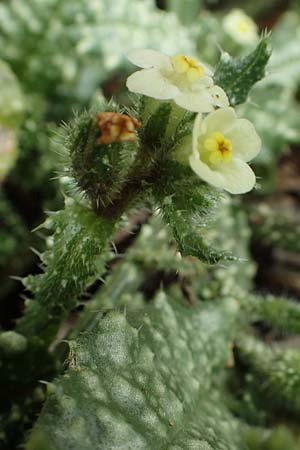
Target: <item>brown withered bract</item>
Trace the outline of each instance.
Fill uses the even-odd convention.
[[[142,127],[138,120],[133,117],[123,114],[111,112],[105,112],[97,114],[97,124],[101,132],[101,136],[97,139],[96,144],[109,144],[117,142],[132,142],[136,140],[136,128]]]

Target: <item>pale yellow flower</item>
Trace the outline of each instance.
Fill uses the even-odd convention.
[[[209,114],[203,119],[201,114],[198,114],[195,121],[193,132],[193,152],[189,159],[190,165],[193,171],[201,178],[208,183],[216,187],[224,189],[233,194],[241,194],[250,191],[254,186],[256,182],[255,174],[247,163],[251,160],[259,153],[261,146],[261,141],[250,121],[237,118],[234,108],[223,108]]]
[[[185,109],[195,112],[211,112],[217,107],[224,107],[229,105],[228,100],[224,91],[218,86],[214,85],[211,70],[204,64],[192,58],[182,55],[178,55],[171,57],[165,55],[157,51],[146,49],[141,50],[133,50],[127,56],[131,62],[142,69],[132,74],[127,80],[127,86],[130,91],[138,93],[161,100],[173,100],[176,104]]]
[[[223,18],[223,27],[225,31],[233,40],[242,45],[248,45],[255,44],[258,40],[258,28],[254,21],[240,9],[234,9]]]

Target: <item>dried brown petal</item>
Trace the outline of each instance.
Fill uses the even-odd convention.
[[[98,114],[97,119],[97,124],[101,132],[101,136],[97,139],[96,144],[110,144],[116,142],[131,142],[135,141],[137,137],[136,132],[136,128],[142,127],[138,120],[133,117],[123,114],[111,112],[104,112]]]

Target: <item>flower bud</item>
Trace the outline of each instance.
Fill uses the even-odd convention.
[[[67,139],[71,160],[71,174],[76,181],[77,185],[84,191],[90,200],[95,210],[104,208],[113,203],[114,199],[117,194],[121,190],[136,155],[139,144],[139,140],[136,131],[140,124],[138,120],[128,115],[122,114],[116,111],[103,111],[96,113],[94,109],[79,116],[70,129]],[[101,107],[106,108],[117,109],[110,105],[104,104]]]
[[[97,124],[101,132],[101,136],[96,140],[97,144],[110,144],[116,142],[131,142],[135,141],[137,137],[136,132],[136,128],[142,127],[138,120],[133,117],[126,115],[118,113],[110,112],[103,112],[98,114],[97,119]]]

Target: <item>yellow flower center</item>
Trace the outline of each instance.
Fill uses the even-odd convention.
[[[205,158],[208,162],[212,164],[225,163],[229,163],[232,158],[232,144],[230,140],[225,138],[223,134],[219,132],[213,132],[209,137],[205,139],[204,144],[205,154]]]
[[[171,61],[174,69],[177,74],[184,75],[186,76],[189,82],[193,82],[197,80],[205,75],[205,70],[195,59],[179,54],[171,58]]]
[[[239,32],[243,34],[248,32],[250,30],[251,26],[251,25],[248,21],[244,19],[239,22],[238,27]]]

